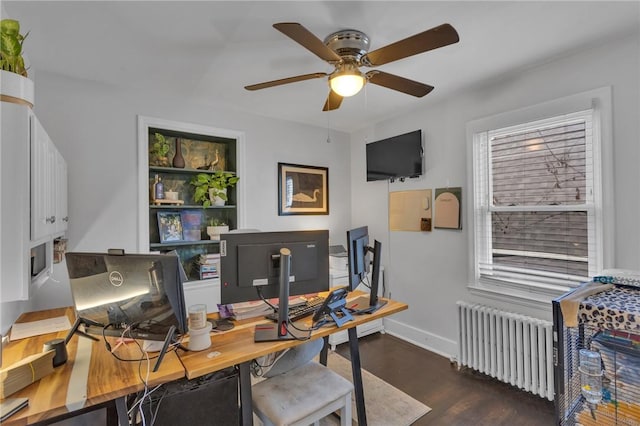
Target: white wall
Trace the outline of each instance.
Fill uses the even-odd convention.
[[[104,250],[114,246],[133,252],[137,247],[137,161],[136,118],[138,114],[246,132],[246,169],[241,178],[247,183],[245,227],[269,230],[316,228],[330,229],[331,244],[344,244],[345,229],[367,224],[372,236],[383,243],[385,272],[392,298],[408,302],[410,309],[393,317],[387,324],[389,330],[418,344],[449,356],[456,353],[456,299],[475,299],[467,292],[467,223],[463,222],[463,231],[435,230],[429,233],[389,232],[387,227],[388,191],[457,186],[463,186],[463,219],[471,193],[467,187],[465,124],[471,120],[608,85],[613,87],[615,186],[615,267],[640,269],[640,226],[637,221],[640,204],[639,138],[638,119],[640,115],[638,37],[628,38],[491,81],[480,87],[470,88],[437,105],[429,105],[429,97],[423,98],[424,107],[410,114],[390,119],[349,135],[332,132],[332,143],[326,144],[326,129],[273,120],[217,107],[192,104],[186,99],[165,98],[161,93],[130,93],[88,81],[71,80],[42,72],[37,73],[35,111],[69,164],[69,250]],[[330,167],[330,216],[277,217],[277,161]],[[422,128],[425,140],[426,174],[419,179],[393,184],[365,181],[365,143]],[[20,311],[71,304],[64,263],[55,267],[55,277],[59,282],[50,281],[37,292],[31,303],[1,303],[2,324],[10,323]],[[488,299],[491,304],[545,317],[549,314],[524,306],[511,306]]]
[[[330,229],[331,243],[342,244],[349,224],[350,212],[349,137],[345,133],[331,132],[331,143],[327,143],[327,129],[268,119],[235,111],[190,103],[187,99],[166,98],[160,93],[132,93],[86,81],[73,80],[39,71],[36,82],[36,114],[67,161],[69,173],[69,251],[103,251],[109,248],[123,248],[131,253],[138,248],[137,211],[137,114],[141,115],[201,124],[213,127],[246,132],[245,169],[241,174],[245,187],[245,227],[264,230]],[[329,167],[330,201],[330,214],[321,216],[277,216],[277,162],[324,166]],[[55,266],[55,277],[59,282],[49,281],[36,294],[32,301],[32,309],[71,305],[71,300],[65,264]]]
[[[551,320],[549,305],[544,311],[531,306],[518,306],[495,300],[484,300],[468,293],[466,287],[472,277],[468,276],[468,225],[466,212],[472,194],[467,185],[465,124],[472,120],[536,104],[604,86],[613,86],[613,104],[615,239],[615,267],[640,270],[640,225],[637,219],[640,211],[640,142],[638,119],[640,115],[639,57],[640,47],[638,34],[536,67],[500,77],[481,86],[470,88],[436,105],[429,105],[428,97],[424,98],[425,107],[410,114],[390,119],[351,135],[352,221],[354,225],[368,224],[372,236],[383,242],[385,270],[393,298],[410,303],[409,310],[393,316],[386,324],[390,331],[418,344],[446,355],[456,355],[457,325],[455,304],[456,300],[473,300]],[[431,232],[389,232],[387,224],[388,191],[445,187],[462,186],[463,227],[461,231],[435,229]],[[410,131],[423,129],[426,166],[426,173],[421,178],[392,184],[381,182],[367,183],[365,179],[365,143]]]

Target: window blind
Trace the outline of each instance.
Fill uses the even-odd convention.
[[[533,286],[575,286],[595,273],[595,237],[593,169],[592,109],[534,122],[480,133],[474,136],[474,152],[475,220],[477,268],[481,277]]]

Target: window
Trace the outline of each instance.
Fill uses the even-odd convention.
[[[488,120],[481,131],[473,130],[472,139],[474,206],[473,213],[473,252],[476,287],[492,288],[505,294],[515,289],[529,293],[560,294],[593,276],[603,268],[603,235],[600,166],[601,162],[599,112],[596,106],[552,117],[498,127],[509,120]],[[526,114],[513,114],[521,120]]]

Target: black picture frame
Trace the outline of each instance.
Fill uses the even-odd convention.
[[[183,230],[181,216],[181,212],[158,212],[157,214],[160,243],[170,243],[183,241]]]
[[[328,168],[324,167],[303,165],[284,163],[278,163],[278,216],[295,215],[329,215],[329,181]]]

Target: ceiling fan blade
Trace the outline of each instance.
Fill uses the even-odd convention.
[[[251,85],[245,86],[245,90],[251,90],[251,91],[282,85],[301,81],[318,78],[322,78],[327,76],[329,74],[323,73],[312,73],[310,74],[300,75],[292,77],[270,81]]]
[[[327,46],[318,38],[299,23],[277,23],[272,26],[313,53],[320,58],[330,63],[336,63],[340,61],[341,57]]]
[[[449,24],[443,24],[439,26],[383,47],[368,53],[361,58],[361,63],[366,66],[377,66],[448,45],[458,42],[459,38],[458,34],[454,28]]]
[[[435,88],[432,86],[402,77],[396,75],[374,70],[366,73],[367,78],[370,83],[374,84],[398,91],[417,97],[423,97]]]
[[[323,111],[329,111],[334,110],[339,108],[343,99],[343,97],[337,94],[332,90],[330,90],[326,101],[323,108]]]

